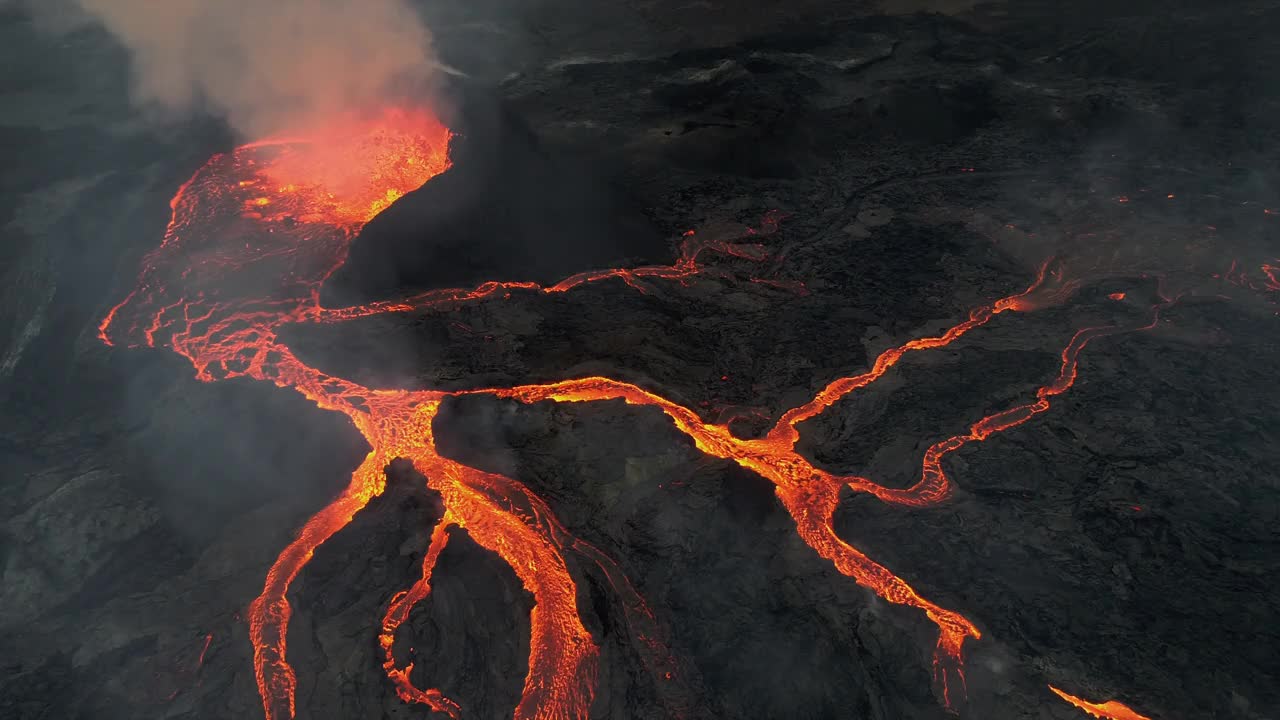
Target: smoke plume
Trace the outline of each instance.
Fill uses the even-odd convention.
[[[234,129],[249,139],[308,127],[338,114],[372,109],[401,93],[429,91],[436,69],[430,35],[417,12],[404,0],[164,0],[74,0],[124,44],[132,55],[133,91],[141,106],[167,114],[202,111],[224,116]]]

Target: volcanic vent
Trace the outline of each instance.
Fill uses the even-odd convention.
[[[1078,5],[998,2],[522,4],[507,3],[175,0],[162,18],[144,1],[17,2],[0,9],[7,143],[0,295],[1,639],[0,716],[19,718],[433,717],[748,718],[1270,718],[1276,715],[1277,540],[1275,326],[1280,299],[1273,60],[1280,13],[1266,4]],[[108,22],[50,35],[18,7],[93,8]],[[193,122],[154,124],[151,106],[197,113]]]
[[[415,605],[430,596],[435,566],[451,538],[460,533],[506,562],[532,597],[528,670],[515,718],[586,718],[591,710],[599,659],[598,642],[584,626],[576,566],[592,564],[622,599],[633,638],[659,686],[680,687],[679,666],[664,641],[663,620],[636,592],[613,558],[568,532],[543,500],[512,477],[476,469],[447,458],[437,450],[433,427],[442,402],[448,397],[485,395],[525,402],[577,403],[610,400],[658,408],[702,453],[738,464],[770,481],[803,542],[842,573],[890,603],[917,609],[938,631],[933,666],[940,703],[954,708],[963,702],[965,648],[984,634],[961,612],[934,603],[886,567],[837,536],[832,523],[841,492],[867,493],[891,505],[926,507],[947,501],[954,487],[943,466],[947,455],[1047,413],[1079,377],[1079,356],[1093,340],[1155,327],[1161,311],[1177,300],[1160,287],[1146,311],[1128,322],[1080,327],[1061,351],[1059,370],[1028,396],[927,447],[916,482],[896,490],[871,478],[823,471],[796,451],[799,425],[878,380],[908,354],[936,351],[1010,313],[1028,313],[1068,302],[1087,281],[1049,260],[1021,292],[977,306],[960,323],[884,350],[864,370],[833,380],[804,402],[782,413],[768,430],[748,439],[651,389],[605,377],[572,378],[542,384],[449,391],[369,388],[303,363],[278,335],[286,325],[335,323],[387,313],[441,313],[488,298],[568,292],[584,285],[610,281],[617,291],[691,279],[704,270],[699,259],[708,252],[762,261],[769,249],[758,240],[777,228],[776,219],[734,241],[707,241],[687,232],[675,263],[585,272],[553,283],[493,280],[468,288],[427,290],[411,297],[330,309],[319,304],[322,284],[341,266],[358,231],[405,194],[449,171],[450,132],[428,111],[392,109],[302,134],[265,139],[213,158],[179,189],[172,202],[173,217],[161,245],[147,256],[136,288],[101,322],[101,340],[111,345],[166,346],[189,359],[201,381],[246,377],[297,391],[321,408],[346,415],[372,448],[344,492],[308,522],[276,561],[249,613],[258,685],[268,719],[294,717],[296,678],[288,660],[289,586],[316,551],[386,487],[385,470],[396,458],[406,460],[444,504],[415,584],[389,599],[379,634],[386,674],[401,699],[459,718],[466,710],[443,689],[419,687],[395,653],[397,634]],[[1060,696],[1107,718],[1141,717],[1118,703],[1088,704],[1055,689]],[[687,692],[665,689],[660,693],[674,715],[689,713]]]

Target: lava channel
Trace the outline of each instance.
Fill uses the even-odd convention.
[[[473,288],[434,290],[406,299],[335,309],[320,306],[320,286],[345,260],[350,244],[363,224],[400,197],[448,169],[450,131],[428,111],[397,109],[286,137],[269,138],[212,158],[181,187],[171,202],[172,216],[160,246],[145,255],[135,288],[105,316],[98,330],[107,345],[166,346],[188,359],[200,381],[247,377],[295,390],[322,409],[345,414],[372,448],[339,496],[309,519],[275,561],[248,613],[257,682],[267,720],[295,717],[296,675],[287,660],[290,585],[318,548],[384,489],[386,465],[398,458],[408,460],[445,502],[445,515],[433,534],[418,582],[390,599],[379,634],[387,676],[399,697],[457,717],[463,708],[439,689],[418,689],[393,655],[394,638],[414,605],[429,596],[434,565],[453,533],[462,532],[507,563],[534,598],[528,671],[514,718],[586,718],[593,700],[599,649],[580,618],[577,583],[566,558],[571,552],[601,571],[620,598],[633,637],[671,715],[688,717],[689,700],[680,690],[679,669],[664,641],[660,625],[612,559],[566,532],[543,502],[518,481],[449,461],[436,448],[432,427],[442,400],[454,394],[484,394],[521,401],[587,402],[616,399],[659,408],[706,454],[731,460],[771,481],[804,542],[843,573],[889,602],[919,609],[939,629],[934,664],[941,697],[948,706],[963,683],[963,644],[982,635],[967,617],[925,599],[898,576],[837,536],[831,522],[842,488],[869,493],[887,503],[917,507],[940,503],[952,490],[941,460],[954,450],[1019,425],[1044,412],[1076,379],[1078,355],[1094,338],[1153,326],[1159,305],[1142,325],[1080,329],[1063,350],[1059,372],[1024,402],[989,416],[926,450],[917,483],[906,489],[889,489],[865,477],[836,475],[815,467],[795,450],[799,423],[822,413],[836,401],[874,382],[909,353],[940,349],[1005,312],[1025,312],[1067,300],[1081,283],[1046,265],[1027,290],[975,309],[940,335],[913,339],[882,353],[866,371],[831,381],[808,402],[785,412],[761,439],[738,439],[725,423],[705,423],[695,412],[640,387],[603,377],[460,392],[372,389],[306,365],[278,338],[281,327],[301,323],[333,323],[382,313],[448,311],[464,303],[522,293],[558,293],[613,278],[644,292],[647,282],[686,282],[711,270],[699,261],[706,252],[762,260],[767,253],[751,234],[737,241],[707,240],[688,232],[672,265],[610,269],[576,274],[553,285],[492,281]]]
[[[1056,695],[1065,701],[1078,708],[1087,714],[1101,720],[1151,720],[1151,718],[1138,713],[1119,701],[1111,700],[1101,703],[1093,703],[1067,693],[1051,685],[1048,688]]]

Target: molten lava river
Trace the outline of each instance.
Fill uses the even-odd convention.
[[[371,389],[305,365],[277,336],[283,326],[298,323],[333,323],[383,313],[446,310],[481,299],[523,293],[557,293],[613,277],[641,289],[640,279],[682,281],[702,271],[698,258],[705,252],[762,258],[759,244],[704,241],[688,232],[674,264],[582,273],[553,285],[489,282],[470,289],[435,290],[404,300],[333,309],[320,306],[320,286],[344,262],[350,244],[361,226],[401,196],[448,169],[451,132],[427,111],[397,110],[296,136],[269,138],[211,158],[171,200],[172,216],[161,245],[145,256],[136,288],[101,321],[100,336],[107,345],[166,346],[190,360],[201,381],[246,377],[293,389],[323,409],[345,414],[372,447],[341,494],[306,523],[274,563],[248,613],[257,683],[268,720],[294,717],[296,680],[285,651],[290,617],[289,586],[317,549],[385,488],[385,469],[394,458],[407,459],[444,500],[444,517],[434,530],[417,583],[392,597],[379,627],[385,672],[400,698],[457,717],[465,710],[440,690],[416,687],[392,653],[395,635],[415,604],[430,595],[433,567],[452,536],[460,531],[507,563],[534,599],[528,671],[514,718],[586,718],[593,700],[598,647],[579,616],[577,583],[565,558],[571,553],[600,567],[623,603],[656,683],[672,681],[677,667],[661,640],[654,616],[610,558],[564,530],[545,503],[516,480],[456,463],[437,452],[432,426],[443,399],[459,392]],[[963,654],[966,643],[983,635],[966,616],[926,599],[891,571],[839,538],[831,519],[843,488],[874,495],[886,503],[918,507],[945,502],[953,488],[942,464],[946,455],[1046,413],[1076,379],[1078,355],[1096,338],[1155,326],[1165,298],[1136,326],[1082,327],[1062,350],[1059,370],[1024,403],[1003,409],[928,447],[915,485],[892,490],[864,477],[835,475],[814,466],[796,451],[799,424],[881,377],[907,354],[939,349],[1004,314],[1026,312],[1067,300],[1081,284],[1047,264],[1025,291],[982,305],[942,334],[909,340],[880,354],[867,370],[831,381],[808,401],[783,413],[761,437],[746,440],[649,390],[605,377],[586,377],[545,384],[464,391],[528,403],[616,400],[659,408],[703,453],[735,462],[769,480],[804,542],[842,573],[889,602],[915,608],[937,628],[934,670],[939,696],[950,707],[963,691]],[[1099,718],[1133,720],[1145,717],[1115,700],[1093,703],[1052,688],[1056,696]]]

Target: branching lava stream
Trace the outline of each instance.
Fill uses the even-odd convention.
[[[406,300],[335,309],[320,307],[321,284],[344,262],[349,245],[362,225],[401,196],[448,169],[449,130],[427,111],[391,110],[372,117],[354,117],[312,132],[255,142],[209,160],[172,198],[172,218],[160,246],[145,257],[136,288],[101,321],[100,336],[107,345],[166,346],[189,359],[202,382],[246,376],[296,390],[322,409],[344,413],[372,448],[342,493],[306,523],[273,564],[248,614],[257,680],[267,720],[294,718],[296,677],[286,658],[290,584],[319,547],[385,488],[385,467],[396,458],[407,459],[443,499],[446,509],[424,556],[421,579],[391,599],[379,632],[385,671],[400,698],[457,717],[463,709],[439,689],[418,689],[393,654],[394,638],[415,604],[429,596],[434,566],[452,534],[462,532],[509,564],[534,599],[528,672],[514,718],[586,718],[593,700],[598,648],[579,616],[576,580],[565,558],[571,553],[599,568],[622,600],[628,624],[671,715],[684,716],[686,703],[675,690],[677,667],[666,647],[659,623],[613,561],[596,548],[571,536],[532,492],[512,478],[480,471],[445,458],[436,449],[432,426],[442,400],[452,395],[485,394],[526,403],[616,400],[658,408],[707,455],[729,459],[771,481],[804,542],[843,573],[889,602],[918,609],[939,629],[934,665],[939,691],[948,706],[963,692],[963,644],[982,635],[972,621],[921,596],[899,577],[838,537],[831,521],[843,489],[872,494],[886,503],[917,507],[943,502],[953,489],[942,462],[950,452],[1031,420],[1073,385],[1079,355],[1090,341],[1106,336],[1154,326],[1163,301],[1140,324],[1081,328],[1062,351],[1059,372],[1024,402],[980,419],[960,434],[938,441],[925,452],[918,481],[907,489],[889,489],[865,477],[836,475],[816,467],[796,451],[799,424],[881,377],[907,354],[941,348],[1007,312],[1025,312],[1067,300],[1081,284],[1048,264],[1025,291],[972,310],[967,318],[937,336],[914,339],[881,353],[866,372],[833,380],[808,402],[785,412],[762,438],[740,439],[727,425],[704,422],[697,413],[638,386],[602,377],[459,392],[370,389],[307,366],[277,336],[283,326],[298,323],[332,323],[381,313],[448,310],[467,302],[519,293],[557,293],[613,277],[644,292],[646,280],[686,280],[705,269],[698,260],[705,251],[763,260],[763,246],[748,242],[706,241],[688,232],[674,264],[581,273],[554,284],[488,282],[471,289],[434,290]]]

